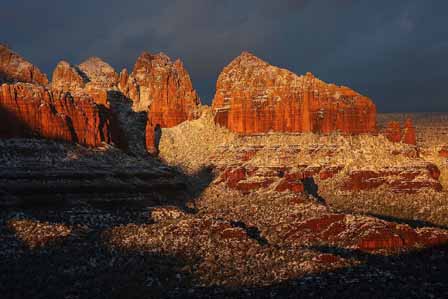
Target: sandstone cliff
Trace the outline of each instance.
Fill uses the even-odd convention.
[[[37,136],[45,138],[79,143],[88,146],[97,147],[103,142],[111,142],[108,120],[101,118],[100,112],[97,106],[89,95],[80,93],[74,95],[61,91],[53,91],[41,86],[22,83],[15,84],[3,84],[0,89],[0,118],[5,124],[1,126],[0,133],[0,137],[6,138],[17,137],[26,137]]]
[[[191,120],[195,118],[195,111],[200,102],[198,95],[194,89],[189,75],[187,71],[180,60],[172,61],[169,57],[162,53],[154,55],[144,51],[137,60],[131,74],[128,74],[127,70],[123,70],[120,75],[119,87],[122,92],[133,101],[133,107],[135,111],[149,111],[148,118],[151,118],[153,124],[158,124],[162,127],[173,127],[186,120]]]
[[[216,123],[242,134],[261,133],[272,131],[279,132],[309,132],[328,133],[334,131],[348,134],[371,133],[376,131],[376,108],[370,99],[348,88],[326,83],[316,78],[310,72],[303,76],[299,76],[287,70],[275,67],[249,53],[244,52],[227,66],[219,76],[216,88],[216,93],[213,103]]]
[[[43,73],[35,66],[7,47],[6,45],[0,44],[0,83],[10,83],[19,82],[32,83],[44,85],[48,84],[47,76]]]
[[[75,66],[70,65],[67,61],[60,61],[53,72],[52,76],[52,80],[51,87],[54,89],[60,89],[66,91],[71,91],[84,88],[86,83],[88,82],[88,79],[84,77],[80,70]]]

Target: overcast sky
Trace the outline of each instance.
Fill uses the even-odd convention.
[[[91,56],[100,56],[119,71],[124,67],[131,68],[139,54],[144,50],[154,53],[162,51],[174,58],[182,58],[203,101],[209,104],[213,96],[217,77],[222,68],[243,50],[247,50],[275,65],[303,74],[310,71],[323,80],[349,86],[373,99],[381,112],[410,111],[448,111],[448,92],[444,89],[448,84],[448,0],[226,0],[76,0],[9,0],[2,3],[0,13],[0,39],[50,75],[58,60],[64,59],[76,64]]]

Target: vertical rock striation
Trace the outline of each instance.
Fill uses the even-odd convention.
[[[361,95],[347,87],[341,87],[323,82],[309,73],[304,76],[299,76],[287,70],[275,67],[247,52],[244,52],[225,68],[218,78],[213,106],[216,123],[228,128],[233,131],[242,134],[264,133],[269,131],[280,132],[306,132],[329,133],[335,131],[348,134],[372,133],[376,131],[376,107],[370,99]]]
[[[76,142],[88,146],[94,147],[99,146],[104,142],[110,142],[109,125],[108,121],[102,120],[97,106],[88,94],[79,94],[73,95],[69,93],[61,91],[53,91],[41,86],[30,84],[19,83],[15,84],[3,84],[0,89],[0,117],[4,122],[0,130],[0,137],[5,138],[38,136],[43,138]]]
[[[195,113],[197,107],[200,103],[199,97],[194,89],[189,74],[179,59],[174,62],[166,55],[162,53],[154,55],[144,51],[137,60],[131,74],[125,69],[120,73],[119,84],[119,89],[129,98],[133,101],[133,109],[136,111],[148,111],[148,116],[154,125],[159,125],[162,127],[173,127],[187,120],[191,120],[196,117]]]

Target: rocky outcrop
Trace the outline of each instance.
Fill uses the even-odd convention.
[[[148,116],[154,125],[159,125],[162,127],[172,127],[177,125],[184,121],[194,119],[196,109],[200,102],[197,94],[193,87],[190,77],[180,60],[172,62],[170,58],[162,53],[155,55],[145,52],[138,58],[131,75],[125,69],[120,73],[119,84],[119,89],[128,97],[133,101],[133,109],[136,111],[148,111]]]
[[[356,170],[346,169],[341,160],[338,164],[336,161],[316,164],[309,161],[307,163],[295,164],[295,157],[303,155],[305,151],[316,157],[324,156],[331,160],[331,156],[338,155],[341,150],[322,147],[311,151],[302,146],[291,145],[287,146],[251,145],[240,147],[222,145],[210,159],[217,167],[218,176],[214,184],[223,185],[231,189],[239,191],[244,194],[255,192],[285,192],[300,193],[305,192],[317,194],[317,184],[322,185],[330,184],[333,192],[337,191],[348,192],[373,191],[379,188],[384,188],[394,193],[401,194],[413,194],[425,190],[442,191],[442,186],[439,180],[440,170],[434,164],[418,160],[409,165],[376,167],[371,165],[360,165]],[[269,161],[274,161],[271,166]]]
[[[328,213],[323,215],[288,224],[279,229],[281,238],[285,243],[292,244],[310,244],[321,242],[332,244],[336,244],[341,247],[347,247],[369,252],[380,250],[386,252],[395,252],[414,247],[429,247],[442,244],[448,240],[448,235],[446,231],[428,228],[420,229],[414,229],[408,225],[388,222],[373,218],[339,214],[332,214]]]
[[[415,166],[411,168],[386,168],[379,170],[359,170],[350,172],[347,177],[342,187],[345,190],[351,191],[372,190],[381,187],[386,187],[387,189],[397,193],[414,193],[427,188],[432,189],[439,192],[442,191],[442,186],[439,181],[440,172],[436,165],[428,163],[420,166]]]
[[[388,122],[386,127],[383,133],[389,141],[398,143],[400,142],[411,145],[416,145],[416,130],[414,126],[411,118],[408,118],[405,123],[404,127],[402,130],[400,123],[396,121],[392,121]]]
[[[123,96],[117,90],[119,76],[109,64],[96,57],[91,57],[76,67],[64,61],[59,62],[53,73],[51,87],[54,92],[69,92],[75,95],[88,95],[98,106],[100,117],[103,121],[109,123],[111,139],[111,142],[123,149],[127,149],[128,145],[126,136],[123,135],[123,130],[118,120],[116,107],[112,107],[111,102],[113,96],[116,100],[120,102],[124,101]]]
[[[48,84],[47,76],[43,73],[35,66],[10,49],[4,44],[0,44],[0,83],[12,83],[17,82],[32,83],[37,84],[44,85]]]
[[[116,90],[118,84],[119,76],[111,66],[97,57],[91,57],[78,66],[73,66],[64,61],[59,62],[53,73],[52,80],[52,88],[65,91],[75,92],[81,92],[89,94],[97,104],[105,107],[110,108],[108,93],[109,90]]]
[[[416,135],[416,129],[413,124],[413,122],[411,118],[408,118],[405,123],[405,125],[403,135],[403,143],[412,145],[416,145],[417,144]]]
[[[37,135],[44,138],[74,142],[93,147],[99,146],[103,142],[111,142],[108,120],[101,118],[100,112],[97,106],[89,95],[80,93],[73,95],[63,91],[53,91],[37,85],[19,83],[14,85],[2,84],[0,91],[0,110],[1,118],[6,125],[1,126],[0,136],[4,138],[19,137],[29,137]]]
[[[88,79],[89,83],[87,85],[91,87],[102,89],[108,89],[113,88],[117,86],[119,81],[119,76],[113,68],[109,64],[105,62],[101,59],[97,57],[90,57],[79,65],[79,68]]]
[[[58,89],[66,91],[71,91],[84,88],[88,80],[77,67],[71,65],[65,61],[60,61],[53,72],[52,76],[52,80],[51,87],[54,89]]]
[[[439,153],[438,151],[439,157],[446,158],[448,158],[448,146],[442,146],[439,151]]]
[[[384,134],[389,141],[399,143],[397,142],[401,142],[402,136],[401,126],[399,122],[395,121],[390,121],[387,125],[386,129],[384,130]]]
[[[154,156],[156,156],[159,154],[159,150],[158,146],[160,138],[160,126],[158,125],[154,125],[151,120],[151,119],[148,118],[147,120],[145,138],[146,136],[146,146],[147,152]]]
[[[349,88],[326,83],[316,78],[310,72],[303,76],[299,76],[287,70],[275,67],[249,53],[244,52],[227,66],[220,75],[217,82],[216,93],[213,103],[216,123],[242,134],[263,133],[271,131],[280,132],[313,132],[326,133],[337,131],[347,134],[372,133],[376,131],[376,108],[370,99],[357,93]]]

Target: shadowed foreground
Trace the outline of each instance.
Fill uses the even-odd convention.
[[[221,269],[202,269],[204,263],[197,260],[210,258],[209,252],[196,251],[197,256],[192,259],[187,248],[184,253],[167,250],[163,253],[138,245],[138,240],[146,241],[147,236],[145,231],[154,226],[161,231],[160,236],[167,244],[170,239],[157,227],[159,219],[154,211],[151,219],[149,209],[115,207],[99,208],[87,207],[52,209],[27,209],[3,211],[1,215],[0,236],[0,290],[4,298],[115,298],[230,297],[251,296],[259,298],[308,297],[360,297],[364,298],[381,297],[405,298],[438,297],[448,294],[448,259],[448,245],[391,254],[365,252],[329,246],[302,246],[289,248],[285,245],[269,243],[266,239],[257,240],[258,233],[238,234],[245,224],[235,223],[227,228],[221,227],[222,231],[228,231],[227,235],[220,232],[214,235],[211,228],[209,242],[215,242],[214,238],[236,247],[227,263],[240,263],[238,245],[249,244],[249,251],[259,248],[261,257],[267,249],[274,260],[277,256],[276,250],[292,250],[291,257],[297,253],[302,261],[302,267],[317,262],[326,270],[302,274],[279,283],[274,282],[261,285],[240,285],[220,279]],[[176,210],[172,208],[170,218],[162,221],[176,222]],[[251,268],[249,252],[246,266],[242,264],[228,267]],[[248,272],[244,275],[263,276],[260,272]],[[222,258],[226,252],[216,252],[216,259]],[[119,246],[117,241],[127,243],[132,246]],[[207,275],[216,277],[215,285]],[[225,244],[221,251],[228,251]],[[337,269],[330,264],[339,264]],[[251,269],[260,271],[258,266]],[[178,235],[181,243],[183,236]]]

